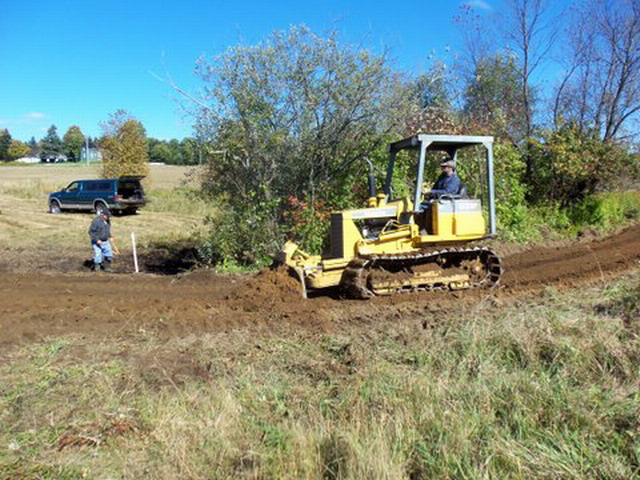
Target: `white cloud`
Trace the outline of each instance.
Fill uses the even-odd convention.
[[[492,8],[490,4],[483,0],[470,0],[464,3],[464,4],[471,8],[482,10],[491,10]]]
[[[46,116],[44,113],[40,112],[31,112],[23,115],[23,118],[30,119],[41,119],[45,117]]]

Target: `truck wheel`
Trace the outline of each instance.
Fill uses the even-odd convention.
[[[61,209],[60,204],[56,201],[51,201],[49,204],[49,213],[54,214],[59,214],[61,213]]]
[[[108,211],[108,209],[107,205],[103,202],[99,201],[100,202],[96,202],[94,209],[95,209],[96,214],[101,214]]]

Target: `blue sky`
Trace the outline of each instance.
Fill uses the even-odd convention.
[[[396,2],[382,1],[264,1],[244,0],[240,2],[188,0],[178,2],[139,0],[99,2],[93,1],[0,0],[0,128],[8,128],[13,137],[23,140],[42,137],[49,126],[55,123],[61,136],[70,125],[79,125],[85,133],[96,137],[100,132],[99,123],[118,109],[125,109],[144,123],[149,136],[160,138],[181,138],[191,134],[190,120],[182,115],[170,88],[155,78],[150,72],[162,75],[166,71],[184,88],[193,91],[201,84],[193,73],[196,59],[203,54],[214,55],[239,42],[251,44],[262,40],[272,31],[303,22],[316,31],[338,28],[347,42],[368,42],[374,48],[390,47],[397,69],[416,73],[427,69],[430,54],[443,55],[448,47],[451,53],[459,49],[458,32],[452,21],[463,2],[475,5],[479,12],[491,13],[498,0],[442,1],[431,0]]]

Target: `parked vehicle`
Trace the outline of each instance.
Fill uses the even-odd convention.
[[[68,161],[68,157],[65,155],[61,154],[58,154],[54,155],[48,155],[41,158],[41,162],[44,163],[63,163]]]
[[[78,180],[71,183],[63,190],[49,194],[49,212],[55,214],[60,213],[65,210],[85,210],[99,212],[108,209],[116,213],[133,213],[146,204],[145,194],[141,182],[142,177],[127,176],[114,179],[86,180]]]

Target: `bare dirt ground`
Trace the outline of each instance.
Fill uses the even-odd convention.
[[[504,257],[505,275],[498,289],[452,293],[408,294],[395,297],[383,297],[363,302],[323,296],[304,301],[300,297],[297,282],[281,272],[265,271],[253,276],[216,275],[205,270],[177,276],[78,273],[72,274],[56,274],[4,272],[0,277],[0,344],[4,346],[68,334],[108,336],[145,332],[163,338],[178,335],[196,335],[206,332],[226,331],[238,327],[265,328],[285,324],[323,331],[345,326],[373,322],[382,318],[388,321],[408,315],[424,319],[425,325],[436,311],[453,307],[469,309],[480,302],[497,302],[538,293],[548,287],[562,288],[610,280],[615,275],[636,269],[640,264],[640,224],[609,237],[564,247],[545,248],[541,247]]]

